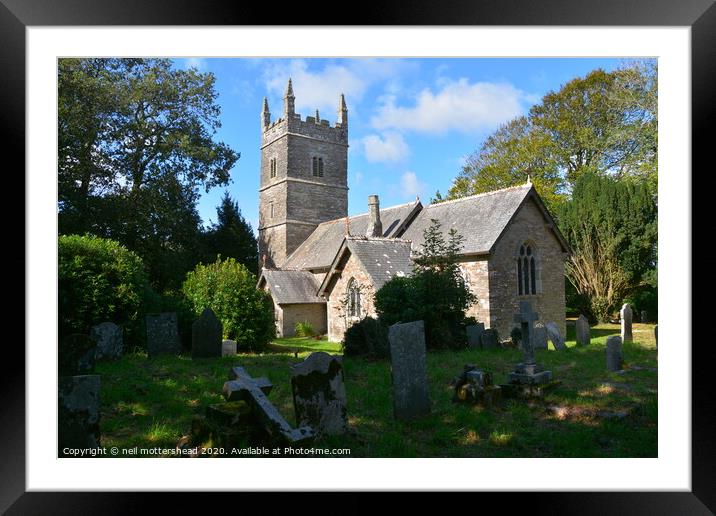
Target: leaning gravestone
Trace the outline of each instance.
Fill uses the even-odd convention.
[[[97,345],[95,341],[87,335],[81,334],[71,334],[60,340],[58,350],[58,363],[60,376],[71,375],[85,375],[94,372]]]
[[[466,327],[468,343],[468,348],[473,349],[478,349],[482,347],[481,339],[485,329],[484,323],[478,323],[475,325],[471,325]]]
[[[67,448],[78,449],[96,449],[100,447],[100,375],[79,375],[77,376],[64,376],[59,378],[58,387],[58,456],[66,456],[63,450]]]
[[[591,342],[590,328],[589,323],[587,319],[584,315],[580,314],[579,318],[577,319],[575,327],[576,333],[576,341],[578,346],[588,346]]]
[[[562,336],[559,328],[555,322],[548,322],[545,326],[549,340],[551,341],[556,351],[557,350],[566,350],[567,348],[564,340]]]
[[[121,358],[123,349],[123,335],[122,328],[111,322],[105,322],[92,327],[90,334],[91,338],[96,342],[96,357],[98,360],[103,358],[112,359]]]
[[[625,303],[622,307],[620,312],[621,318],[621,335],[622,341],[633,341],[632,332],[632,321],[633,315],[632,310],[629,304]]]
[[[544,325],[538,325],[536,324],[533,331],[534,345],[534,349],[548,349],[548,342],[547,331]]]
[[[611,336],[607,338],[606,345],[606,356],[607,370],[611,372],[620,371],[622,368],[622,338],[619,336]]]
[[[483,333],[481,338],[482,344],[482,349],[494,349],[499,347],[499,339],[498,335],[497,330],[493,329],[485,329]]]
[[[426,414],[430,412],[430,403],[428,395],[425,334],[423,320],[408,323],[391,325],[389,329],[389,337],[391,357],[391,372],[393,387],[393,397],[394,415],[396,419],[408,420]]]
[[[213,311],[209,308],[205,308],[200,317],[193,322],[192,327],[192,358],[209,358],[222,356],[222,326]]]
[[[303,362],[291,366],[291,382],[297,427],[306,426],[311,426],[318,435],[337,435],[345,433],[347,429],[346,395],[341,356],[336,356],[323,352],[314,352]]]
[[[181,346],[178,332],[177,315],[173,311],[168,313],[146,314],[147,349],[149,356],[155,356],[161,354],[179,354],[181,350]]]
[[[237,354],[237,341],[227,339],[222,341],[222,356],[232,356]]]

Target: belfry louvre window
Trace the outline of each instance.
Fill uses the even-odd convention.
[[[276,158],[271,158],[270,161],[270,178],[275,178],[277,174],[277,167]]]
[[[312,172],[313,176],[318,177],[323,177],[324,173],[323,172],[323,158],[314,156],[312,159]]]
[[[361,295],[359,286],[355,279],[351,278],[348,284],[348,305],[347,309],[349,317],[361,317]]]
[[[517,273],[518,295],[537,295],[537,279],[536,275],[537,271],[537,258],[534,251],[534,248],[531,244],[525,243],[520,246],[519,253],[517,257]]]

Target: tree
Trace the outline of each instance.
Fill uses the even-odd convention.
[[[657,257],[657,207],[648,185],[602,177],[594,173],[585,173],[576,182],[571,200],[563,205],[558,212],[559,226],[572,248],[573,253],[566,264],[566,274],[578,294],[584,296],[589,302],[589,310],[593,318],[602,321],[629,295],[650,284],[655,284],[654,274]]]
[[[457,260],[464,239],[454,228],[449,231],[447,240],[442,232],[440,221],[431,218],[431,225],[424,230],[424,242],[414,261],[413,274],[408,278],[396,277],[389,281],[376,293],[375,300],[376,310],[381,321],[386,325],[417,320],[425,320],[427,346],[431,348],[461,348],[466,344],[465,329],[465,312],[476,300],[461,275]]]
[[[213,225],[207,233],[207,239],[212,261],[219,255],[227,257],[232,257],[244,265],[255,275],[258,271],[258,245],[251,226],[243,217],[237,203],[233,201],[227,190],[217,208],[217,223]]]
[[[578,178],[588,172],[647,183],[655,196],[657,170],[656,137],[657,133],[656,70],[655,61],[635,62],[609,73],[599,69],[565,84],[559,91],[546,94],[540,103],[532,107],[527,116],[519,117],[502,126],[485,141],[479,150],[470,156],[448,193],[448,198],[455,198],[524,183],[529,176],[548,207],[554,208],[565,201]]]
[[[59,225],[61,233],[90,233],[118,240],[144,258],[155,284],[161,288],[178,287],[184,274],[202,257],[200,219],[196,211],[199,189],[228,184],[230,171],[240,154],[212,138],[220,126],[213,74],[200,74],[195,70],[176,70],[169,59],[61,59],[59,65],[58,85],[59,143]]]

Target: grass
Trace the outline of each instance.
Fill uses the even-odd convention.
[[[625,374],[606,372],[605,337],[620,332],[617,324],[592,327],[592,344],[588,347],[575,347],[573,325],[568,325],[568,351],[539,350],[536,357],[563,383],[542,401],[507,400],[493,409],[453,403],[448,381],[461,372],[464,364],[473,363],[491,372],[496,383],[505,382],[507,374],[522,355],[515,349],[428,352],[429,391],[433,409],[428,417],[408,423],[393,420],[389,361],[373,361],[352,357],[344,358],[349,424],[353,432],[346,436],[327,438],[321,446],[351,448],[351,457],[657,457],[657,360],[652,324],[634,324],[634,342],[624,344]],[[181,436],[188,435],[193,414],[203,413],[207,405],[222,401],[221,389],[231,366],[242,365],[255,377],[266,376],[275,384],[269,398],[290,423],[294,423],[289,367],[316,351],[338,352],[341,345],[311,338],[289,338],[276,340],[265,354],[194,360],[188,357],[159,357],[151,359],[142,354],[130,354],[117,361],[97,364],[97,373],[102,375],[102,406],[101,423],[103,447],[174,447]]]

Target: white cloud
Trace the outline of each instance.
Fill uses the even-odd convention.
[[[387,95],[382,98],[383,104],[372,119],[372,125],[377,129],[411,130],[428,133],[442,133],[452,130],[463,132],[470,132],[483,129],[491,129],[525,112],[524,105],[531,97],[508,83],[494,83],[484,82],[470,83],[466,78],[456,80],[440,80],[439,89],[436,93],[429,89],[424,89],[418,94],[412,107],[397,106],[395,95]]]
[[[195,68],[199,71],[203,71],[207,69],[208,65],[207,60],[203,58],[195,57],[192,57],[184,59],[184,68],[187,69],[191,68]]]
[[[360,142],[363,146],[366,158],[370,162],[394,162],[403,160],[409,155],[410,150],[401,134],[394,132],[387,132],[381,136],[374,134],[369,135],[361,139]]]
[[[401,177],[400,184],[402,192],[405,196],[413,197],[424,193],[426,187],[426,183],[420,181],[415,173],[411,171],[405,171]]]

